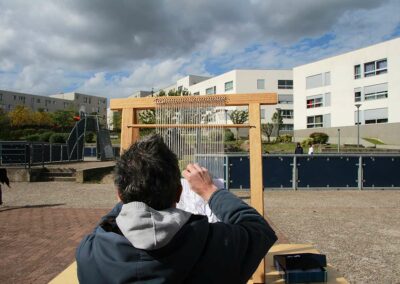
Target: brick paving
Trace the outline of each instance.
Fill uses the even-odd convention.
[[[48,183],[14,183],[12,188],[5,189],[5,202],[6,206],[0,207],[0,258],[2,262],[0,269],[0,283],[47,283],[74,261],[75,250],[83,236],[91,231],[99,221],[100,217],[107,213],[115,202],[115,195],[111,185],[97,184],[90,184],[78,185],[73,183],[52,182]],[[289,242],[281,231],[276,228],[280,243]],[[101,207],[99,208],[74,208],[83,204],[87,207]]]
[[[11,207],[0,209],[0,229],[1,233],[0,240],[1,245],[0,256],[2,262],[0,270],[0,283],[46,283],[52,279],[69,265],[74,259],[75,249],[84,235],[91,231],[98,221],[100,216],[104,215],[108,209],[98,209],[58,208],[55,206],[48,207],[44,204],[43,206]]]
[[[334,191],[330,190],[318,191],[265,191],[265,213],[278,234],[279,242],[304,243],[313,243],[322,253],[326,253],[329,262],[352,283],[399,283],[400,275],[400,203],[400,191],[392,190],[378,191]],[[13,183],[11,188],[3,187],[4,206],[0,206],[0,283],[46,283],[63,270],[74,260],[75,249],[83,235],[91,231],[101,216],[109,210],[116,202],[115,190],[112,184],[82,184],[63,182],[55,182],[39,183]],[[248,202],[249,193],[236,194]]]

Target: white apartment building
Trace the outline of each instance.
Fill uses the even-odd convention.
[[[271,122],[271,117],[278,109],[283,119],[282,133],[293,131],[293,85],[292,70],[241,70],[239,69],[230,71],[214,77],[207,77],[190,75],[178,80],[175,85],[168,87],[168,90],[175,88],[178,90],[184,90],[188,91],[193,95],[229,94],[258,93],[278,93],[278,105],[262,106],[261,113],[262,123]],[[221,121],[227,120],[229,124],[229,117],[226,112],[220,112],[220,117],[217,119]],[[230,110],[235,109],[231,107]]]
[[[106,119],[107,111],[107,98],[72,92],[72,93],[59,94],[47,96],[42,96],[24,93],[15,92],[3,90],[0,90],[0,107],[5,111],[10,111],[18,105],[28,106],[32,111],[37,111],[41,109],[47,112],[53,112],[57,110],[67,110],[72,109],[78,112],[82,111],[90,114],[94,113],[98,114],[101,118]]]
[[[359,118],[360,144],[364,138],[377,138],[388,144],[400,144],[400,37],[388,41],[300,66],[293,68],[294,88],[294,135],[297,142],[306,138],[313,132],[324,132],[330,136],[329,142],[336,143],[341,135],[341,143],[356,144],[358,136],[357,131],[357,123]]]

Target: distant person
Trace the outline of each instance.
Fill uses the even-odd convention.
[[[308,150],[308,154],[311,155],[315,154],[314,153],[314,146],[315,145],[311,144]]]
[[[9,188],[9,179],[7,175],[7,170],[4,168],[0,168],[0,205],[2,205],[3,204],[2,199],[2,191],[1,184],[6,184]]]
[[[295,154],[303,154],[303,149],[300,143],[297,143],[297,145],[295,149]]]
[[[155,135],[146,138],[132,145],[121,157],[116,165],[115,182],[118,198],[122,201],[104,217],[94,231],[82,240],[77,250],[76,255],[79,283],[246,283],[258,266],[261,260],[277,239],[274,232],[264,218],[254,209],[227,190],[218,190],[206,169],[196,164],[189,164],[182,173],[192,190],[209,203],[210,208],[221,222],[209,223],[206,216],[196,215],[176,208],[176,204],[180,199],[182,188],[180,180],[181,176],[176,155],[165,145],[160,136]]]

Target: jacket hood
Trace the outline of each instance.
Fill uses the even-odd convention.
[[[123,205],[121,211],[116,219],[117,224],[122,233],[129,241],[133,246],[139,249],[149,250],[153,250],[161,248],[168,244],[182,227],[189,220],[191,213],[175,208],[171,208],[164,210],[158,211],[141,202],[132,202]]]

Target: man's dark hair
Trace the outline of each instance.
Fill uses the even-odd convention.
[[[115,184],[119,192],[123,204],[135,201],[143,202],[154,209],[159,210],[170,208],[177,199],[178,190],[181,186],[180,177],[180,172],[177,157],[167,146],[159,135],[150,135],[135,143],[127,150],[122,155],[116,165],[115,176]]]

